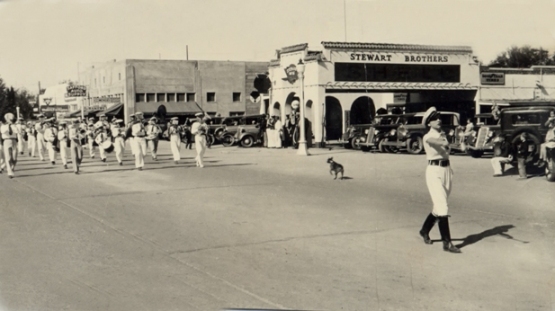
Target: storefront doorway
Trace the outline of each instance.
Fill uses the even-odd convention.
[[[375,106],[373,101],[370,97],[364,96],[358,98],[352,103],[350,113],[350,124],[370,124],[373,119],[374,119],[376,112]]]
[[[338,140],[341,138],[343,129],[343,122],[342,109],[339,100],[331,96],[327,96],[325,102],[325,117],[326,125],[325,129],[326,133],[326,141],[334,140]]]

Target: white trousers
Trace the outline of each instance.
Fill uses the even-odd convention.
[[[93,139],[89,137],[88,140],[88,142],[89,154],[91,158],[95,156],[94,149],[94,144],[93,146],[94,141]]]
[[[67,165],[67,152],[68,154],[67,146],[67,142],[64,140],[59,142],[60,144],[60,156],[62,160],[63,165]]]
[[[53,143],[49,142],[47,142],[46,145],[46,147],[48,151],[49,160],[52,162],[55,161],[56,152],[55,154],[55,152]]]
[[[23,153],[24,149],[24,141],[23,136],[22,134],[19,134],[17,135],[18,141],[17,147],[18,145],[18,151],[22,153]]]
[[[8,176],[14,176],[14,171],[17,160],[17,153],[18,153],[16,141],[13,139],[5,139],[3,143],[3,147],[5,163],[7,168]]]
[[[512,162],[508,159],[510,158],[502,157],[495,157],[491,159],[491,163],[494,173],[494,175],[502,175],[504,172],[504,168],[505,164],[508,164]]]
[[[122,137],[119,136],[114,139],[114,146],[115,154],[117,161],[121,163],[123,158],[123,156],[125,149],[125,142],[123,137]]]
[[[157,153],[158,143],[158,139],[153,139],[155,140],[149,140],[148,139],[147,144],[151,153],[151,155],[153,159],[157,159]]]
[[[450,167],[445,167],[428,165],[426,171],[426,182],[433,204],[433,209],[432,214],[436,216],[448,216],[448,198],[451,191],[453,173]]]
[[[29,134],[28,136],[27,145],[27,149],[31,157],[34,157],[35,155],[35,151],[37,148],[36,144],[36,140],[35,136]]]
[[[204,135],[196,135],[195,138],[195,147],[197,154],[196,161],[198,166],[204,167],[203,158],[204,154],[207,148],[206,141],[206,136]]]
[[[144,156],[145,158],[147,152],[146,141],[144,137],[134,137],[133,140],[135,148],[134,155],[135,153],[135,164],[136,168],[140,168],[144,167]]]
[[[40,133],[37,133],[36,141],[37,143],[37,150],[39,155],[39,159],[44,160],[44,157],[43,153],[46,147],[46,144],[44,140],[44,135]]]
[[[170,145],[173,156],[174,161],[179,161],[180,159],[180,148],[181,142],[180,138],[178,134],[174,135],[171,135],[170,140]]]
[[[72,165],[74,172],[79,172],[79,169],[80,163],[82,159],[83,153],[82,149],[81,144],[76,142],[72,140],[70,143],[71,143],[70,148],[70,152],[72,160]]]

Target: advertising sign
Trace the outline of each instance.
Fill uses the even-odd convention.
[[[66,92],[65,97],[85,97],[87,92],[86,90],[86,86],[80,85],[69,84],[66,89]]]
[[[290,82],[292,85],[298,79],[298,75],[296,67],[294,64],[292,64],[285,68],[284,69],[286,74],[286,78],[283,80],[286,80]]]
[[[504,73],[496,72],[482,72],[481,75],[481,84],[484,85],[505,85],[505,75]]]

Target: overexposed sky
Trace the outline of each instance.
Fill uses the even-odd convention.
[[[480,60],[486,64],[511,45],[530,45],[555,51],[555,0],[286,0],[0,0],[0,76],[7,85],[27,89],[36,94],[39,80],[43,88],[67,79],[77,80],[78,69],[115,59],[185,59],[188,44],[190,60],[227,60],[268,61],[275,57],[275,50],[285,46],[301,43],[317,44],[323,41],[345,41],[345,20],[346,24],[346,40],[352,42],[368,42],[471,46]],[[344,1],[346,5],[346,20],[344,16]]]

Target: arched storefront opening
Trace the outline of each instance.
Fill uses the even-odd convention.
[[[287,96],[286,101],[284,107],[284,114],[287,115],[291,115],[292,110],[291,105],[292,102],[296,100],[300,102],[300,99],[296,96],[295,92],[292,92]]]
[[[313,105],[313,101],[309,99],[306,103],[305,108],[305,117],[307,121],[306,125],[306,129],[307,133],[306,134],[306,138],[308,143],[308,147],[312,147],[312,139],[314,128],[314,121],[315,119],[312,107]]]
[[[325,128],[326,132],[325,134],[326,140],[337,140],[341,138],[343,129],[343,120],[341,104],[337,98],[331,96],[327,96],[325,103],[325,118],[326,124]]]
[[[275,102],[273,106],[272,111],[271,110],[270,115],[282,116],[281,115],[281,111],[280,106],[281,106],[279,102]]]
[[[357,124],[370,124],[374,118],[376,114],[375,106],[372,99],[366,96],[358,98],[352,103],[350,113],[350,124],[354,125]]]

